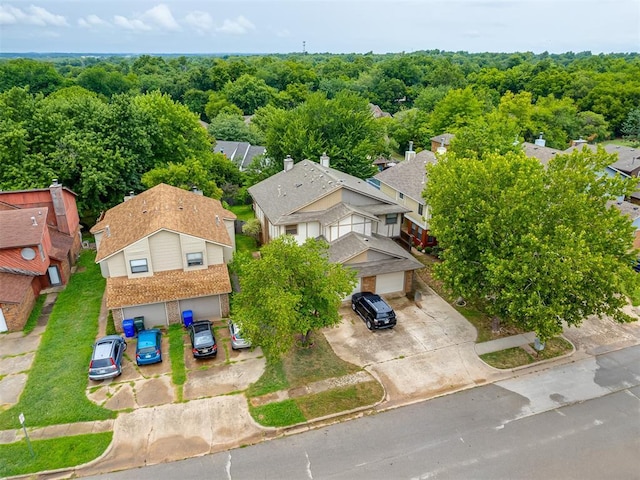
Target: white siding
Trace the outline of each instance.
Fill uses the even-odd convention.
[[[224,263],[224,250],[231,250],[227,248],[223,248],[221,245],[210,243],[206,243],[206,253],[205,258],[207,266],[220,264]]]
[[[151,276],[153,275],[153,264],[151,260],[151,255],[149,245],[148,238],[144,238],[130,245],[124,249],[124,258],[129,278],[135,278]],[[129,265],[130,260],[138,260],[141,259],[146,259],[147,261],[148,271],[141,273],[131,273]]]
[[[207,249],[205,240],[200,238],[184,235],[180,235],[180,243],[182,247],[182,253],[181,257],[182,263],[182,267],[185,270],[195,270],[207,268],[208,263],[207,256]],[[187,259],[186,257],[187,253],[202,253],[203,257],[203,265],[189,267],[187,264]]]
[[[115,277],[128,276],[129,272],[128,273],[127,265],[125,261],[125,256],[123,252],[119,252],[103,262],[107,263],[106,269],[109,277]]]
[[[180,244],[180,238],[179,234],[163,230],[149,237],[149,244],[151,255],[151,262],[153,265],[153,270],[157,272],[162,271],[182,269],[183,265]]]
[[[371,236],[371,221],[360,215],[353,214],[345,217],[336,224],[331,225],[326,228],[324,234],[328,241],[332,242],[345,235],[353,231],[361,234]]]
[[[225,263],[231,261],[233,254],[236,250],[235,233],[235,220],[225,220],[224,222],[231,240],[231,248],[225,248],[223,254]]]

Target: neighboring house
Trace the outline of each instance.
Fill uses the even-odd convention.
[[[122,320],[143,316],[146,327],[181,322],[183,310],[192,310],[194,319],[227,317],[229,310],[228,294],[232,291],[226,263],[231,260],[235,247],[234,221],[237,216],[223,208],[220,202],[195,192],[161,184],[137,195],[126,197],[124,202],[108,210],[90,231],[95,235],[97,252],[96,262],[100,264],[102,275],[107,279],[106,292],[106,306],[111,310],[116,328],[122,332]]]
[[[241,171],[244,171],[251,163],[254,157],[266,154],[266,147],[262,146],[252,146],[249,142],[217,141],[213,151],[216,153],[222,153],[230,160],[236,164]]]
[[[439,135],[435,136],[430,139],[431,143],[431,151],[434,153],[443,153],[442,150],[444,147],[445,151],[449,148],[451,140],[454,138],[455,134],[444,133]]]
[[[369,107],[372,114],[374,118],[378,119],[379,118],[391,118],[392,116],[391,114],[382,110],[379,106],[372,103],[369,103]]]
[[[375,175],[375,179],[379,181],[381,191],[390,197],[395,199],[397,203],[406,207],[411,211],[404,214],[404,221],[402,227],[402,236],[406,235],[414,246],[433,246],[437,244],[436,238],[429,233],[429,211],[422,194],[425,188],[427,164],[436,162],[436,157],[433,152],[425,150],[416,153],[410,150],[405,153],[405,160]]]
[[[522,146],[523,150],[526,156],[531,158],[535,158],[546,168],[548,165],[549,161],[557,155],[564,153],[561,151],[544,145],[538,140],[535,141],[539,143],[522,142]]]
[[[48,189],[41,189],[0,192],[0,331],[20,330],[24,327],[38,296],[43,289],[66,284],[70,279],[72,266],[76,263],[81,247],[80,225],[75,193],[54,181]]]
[[[284,170],[249,188],[254,204],[254,209],[262,227],[262,242],[266,243],[282,235],[288,234],[294,236],[300,245],[308,238],[322,238],[328,243],[330,260],[356,270],[358,282],[353,292],[370,291],[381,294],[412,291],[413,285],[413,271],[423,265],[393,239],[399,240],[403,213],[409,211],[365,181],[331,168],[329,164],[329,157],[323,154],[320,164],[309,160],[303,160],[296,164],[289,156],[284,161]]]

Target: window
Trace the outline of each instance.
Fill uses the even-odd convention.
[[[187,264],[188,267],[203,265],[203,254],[202,252],[199,252],[195,253],[188,253],[186,254]]]
[[[387,214],[385,219],[385,223],[386,225],[390,225],[397,224],[397,214]]]
[[[423,215],[424,210],[424,206],[423,204],[419,204],[418,207],[418,213],[419,215]]]
[[[398,195],[399,199],[404,199],[404,194],[402,192],[398,192]]]
[[[137,259],[135,260],[130,260],[130,264],[131,272],[134,273],[141,273],[148,272],[148,268],[147,259]]]
[[[297,225],[287,225],[285,228],[285,233],[288,235],[297,235]]]

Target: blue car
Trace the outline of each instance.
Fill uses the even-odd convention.
[[[136,361],[137,365],[153,364],[154,363],[162,362],[161,343],[161,332],[157,329],[141,330],[138,334],[136,350]]]

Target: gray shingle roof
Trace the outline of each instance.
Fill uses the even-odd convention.
[[[564,153],[560,150],[549,147],[536,145],[536,144],[528,142],[523,142],[522,147],[527,157],[534,158],[538,159],[542,165],[547,166],[550,160],[559,154]]]
[[[640,168],[640,149],[612,144],[604,145],[605,151],[610,154],[618,154],[618,160],[610,166],[627,174],[639,168]],[[577,149],[577,150],[581,151],[584,146],[595,152],[598,146],[591,144],[570,147],[564,152],[570,153]]]
[[[372,275],[383,273],[411,270],[422,268],[423,265],[419,262],[408,252],[398,245],[395,241],[390,238],[374,234],[371,236],[367,236],[353,232],[351,232],[330,244],[329,251],[329,257],[331,262],[338,263],[343,263],[355,256],[368,250],[373,250],[384,253],[389,256],[389,259],[381,261],[377,260],[373,262],[364,262],[361,264],[352,264],[348,266],[358,269],[371,266],[384,264],[386,271],[373,271]]]
[[[266,147],[262,146],[254,146],[247,142],[217,141],[213,151],[216,153],[223,153],[242,170],[246,169],[253,159],[253,158],[266,152]]]
[[[394,166],[387,169],[375,175],[375,178],[381,182],[423,204],[426,203],[422,197],[422,193],[424,189],[426,180],[426,165],[430,163],[436,163],[436,158],[432,151],[424,150],[415,155],[412,159],[400,162]]]
[[[317,163],[310,160],[302,160],[294,165],[290,170],[280,172],[249,188],[249,193],[273,224],[282,224],[291,223],[283,219],[295,213],[302,208],[332,193],[337,192],[342,189],[358,193],[371,199],[370,205],[378,203],[384,204],[380,208],[392,210],[387,213],[398,213],[408,211],[403,207],[399,206],[389,197],[365,181],[329,167],[323,167]],[[350,205],[373,214],[368,205],[355,205]]]

